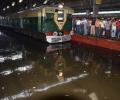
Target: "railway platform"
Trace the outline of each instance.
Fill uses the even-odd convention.
[[[109,49],[111,50],[120,52],[120,41],[116,41],[107,39],[99,38],[92,37],[77,35],[73,35],[72,37],[72,41],[75,42],[83,44],[92,45],[92,46],[104,48]]]

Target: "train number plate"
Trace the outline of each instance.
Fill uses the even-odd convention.
[[[57,42],[61,40],[61,38],[52,38],[52,42]]]

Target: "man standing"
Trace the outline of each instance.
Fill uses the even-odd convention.
[[[120,39],[120,19],[119,19],[116,24],[117,32],[117,38]]]
[[[80,26],[81,22],[79,18],[77,18],[76,23],[76,33],[79,34],[80,34],[81,30]]]
[[[90,35],[95,36],[95,20],[96,22],[95,18],[92,18],[91,27]]]

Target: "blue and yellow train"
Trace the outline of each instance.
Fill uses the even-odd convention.
[[[62,8],[54,7],[42,6],[40,7],[34,8],[27,10],[21,11],[14,14],[9,15],[4,17],[0,17],[0,25],[6,27],[12,28],[16,31],[20,33],[22,33],[29,36],[39,39],[41,39],[49,43],[57,43],[62,42],[69,41],[71,40],[71,36],[70,33],[72,29],[72,16],[73,10],[71,8],[67,7]]]

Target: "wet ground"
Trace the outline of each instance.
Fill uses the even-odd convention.
[[[49,45],[41,42],[24,36],[16,35],[10,32],[4,32],[6,33],[0,31],[0,100],[120,100],[120,52],[114,52],[99,48],[93,48],[80,44],[73,43],[69,43]]]

